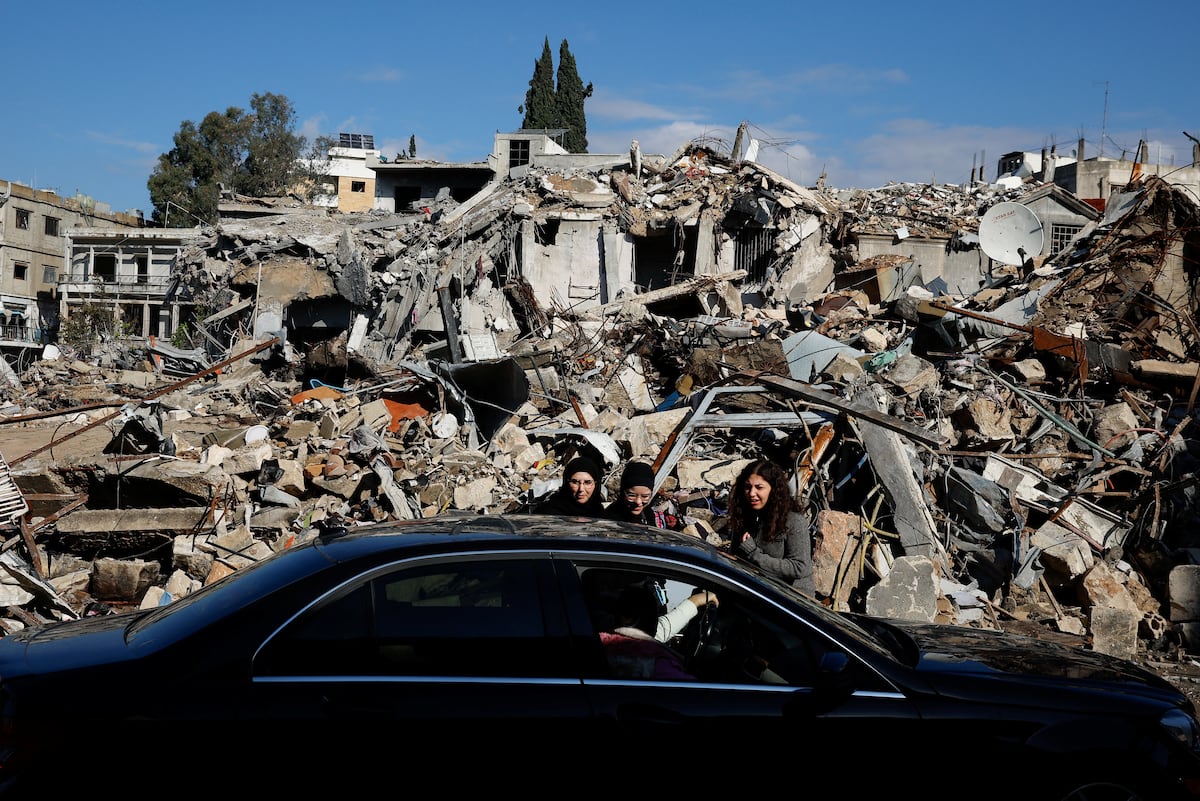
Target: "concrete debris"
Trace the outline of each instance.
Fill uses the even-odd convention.
[[[763,456],[794,467],[813,525],[818,599],[833,608],[1032,633],[1122,655],[1177,657],[1200,646],[1200,510],[1194,418],[1200,346],[1196,320],[1197,204],[1155,176],[1125,190],[1120,214],[1095,221],[1068,246],[1016,266],[997,263],[979,250],[979,222],[987,209],[1039,190],[906,184],[855,191],[803,188],[768,170],[695,145],[656,170],[619,164],[590,171],[531,168],[457,203],[413,215],[268,206],[247,217],[228,216],[182,255],[172,290],[193,301],[192,339],[167,346],[107,341],[85,358],[61,345],[1,389],[7,467],[29,506],[4,542],[9,632],[32,622],[163,603],[315,534],[319,522],[359,523],[424,517],[455,509],[500,514],[528,511],[557,487],[565,462],[586,453],[606,469],[604,493],[611,500],[627,459],[653,463],[659,507],[714,545],[725,545],[725,501],[741,465]],[[120,415],[121,430],[96,429]]]

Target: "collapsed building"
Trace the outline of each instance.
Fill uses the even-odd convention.
[[[1200,383],[1200,342],[1196,330],[1197,204],[1187,191],[1152,176],[1110,199],[1103,214],[1034,182],[1015,187],[898,184],[869,191],[803,187],[764,167],[692,143],[667,159],[625,158],[579,170],[531,167],[458,202],[447,195],[419,212],[336,213],[285,199],[246,199],[183,252],[173,274],[172,298],[193,308],[187,345],[106,343],[89,354],[62,352],[8,378],[1,424],[56,426],[46,445],[4,457],[11,530],[3,548],[5,631],[43,620],[163,603],[312,535],[323,519],[352,524],[465,510],[503,515],[526,511],[557,486],[566,460],[585,451],[605,466],[610,499],[626,459],[653,464],[658,502],[696,536],[723,546],[725,500],[742,465],[761,456],[789,465],[812,518],[818,600],[833,608],[1052,636],[1125,657],[1181,655],[1200,638],[1194,407]],[[1012,264],[990,258],[980,244],[980,220],[999,203],[1053,202],[1076,222],[1072,236]],[[113,435],[104,448],[64,453],[74,437],[103,426]]]

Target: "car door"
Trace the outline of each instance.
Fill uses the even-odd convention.
[[[253,660],[254,714],[266,719],[287,719],[330,726],[340,736],[374,740],[379,737],[410,741],[424,732],[457,730],[483,736],[501,734],[517,721],[567,727],[589,719],[591,714],[569,643],[568,632],[548,557],[543,552],[462,554],[408,560],[360,575],[306,608],[267,641]]]
[[[713,635],[701,642],[696,635],[700,614],[670,643],[692,675],[684,678],[655,678],[623,672],[616,661],[602,674],[585,676],[584,685],[601,724],[611,732],[613,743],[638,744],[660,752],[676,748],[693,758],[697,742],[732,743],[743,737],[802,748],[806,759],[830,763],[846,755],[846,743],[865,738],[911,744],[920,720],[908,699],[803,616],[728,576],[668,560],[586,554],[556,554],[568,597],[580,599],[568,615],[576,630],[591,626],[590,636],[598,637],[611,613],[603,609],[603,587],[635,580],[649,576],[677,590],[666,604],[672,607],[696,588],[710,590],[719,597]],[[882,749],[871,758],[885,765],[896,749]],[[835,667],[841,687],[821,687]]]

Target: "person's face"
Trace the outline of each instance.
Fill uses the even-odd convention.
[[[744,485],[744,493],[752,509],[756,511],[760,511],[765,507],[768,502],[771,491],[771,486],[765,479],[755,473],[747,478]]]
[[[652,491],[650,487],[644,486],[633,486],[626,489],[623,496],[626,503],[632,514],[640,514],[649,504],[652,498]]]
[[[581,471],[571,475],[568,480],[568,487],[575,501],[580,504],[586,503],[592,496],[596,487],[595,479],[587,472]]]

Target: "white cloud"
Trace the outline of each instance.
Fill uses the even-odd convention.
[[[401,70],[391,67],[381,66],[377,66],[358,75],[357,79],[362,82],[373,83],[393,83],[401,81],[405,77],[405,73]]]
[[[159,150],[159,146],[153,143],[141,141],[130,140],[94,131],[87,131],[85,135],[90,139],[97,142],[133,150],[142,153],[157,153]]]

